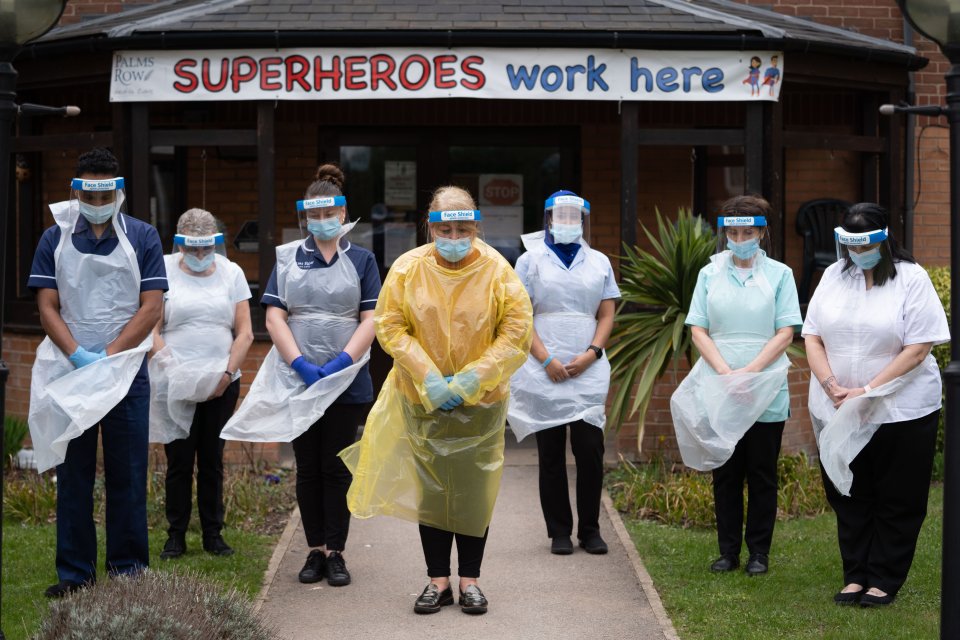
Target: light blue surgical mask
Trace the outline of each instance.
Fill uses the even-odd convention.
[[[198,273],[202,273],[206,271],[211,267],[215,260],[215,253],[212,252],[203,258],[198,258],[191,254],[184,253],[182,258],[185,265],[192,271]]]
[[[92,224],[103,224],[110,220],[114,213],[115,209],[115,203],[109,203],[102,205],[94,205],[81,201],[79,203],[79,212]]]
[[[759,247],[759,237],[741,242],[737,242],[727,239],[727,245],[733,254],[733,255],[742,260],[752,259],[757,254]]]
[[[441,237],[435,237],[435,243],[436,249],[442,258],[448,262],[454,263],[463,260],[470,252],[472,245],[472,237],[459,238],[455,240]]]
[[[574,224],[560,224],[554,223],[551,227],[551,231],[553,236],[554,242],[558,244],[568,244],[576,242],[582,237],[582,223]]]
[[[335,217],[322,220],[309,220],[307,224],[308,231],[315,237],[320,240],[331,240],[337,237],[341,230],[342,226],[339,218]]]
[[[874,268],[881,260],[880,246],[874,248],[860,253],[849,251],[849,256],[854,264],[864,270],[868,270]]]

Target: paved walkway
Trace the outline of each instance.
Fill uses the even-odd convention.
[[[413,613],[413,601],[428,581],[416,525],[387,516],[352,522],[345,557],[354,582],[346,587],[329,587],[325,581],[312,585],[299,584],[296,577],[308,552],[297,512],[293,516],[273,555],[258,605],[266,618],[285,640],[374,638],[393,639],[469,638],[473,640],[513,640],[567,638],[654,640],[675,640],[677,636],[623,526],[605,494],[601,516],[601,531],[611,550],[606,556],[592,556],[577,548],[573,556],[551,556],[539,505],[535,442],[532,437],[517,446],[509,433],[505,471],[489,534],[480,583],[490,602],[490,611],[484,616],[465,616],[456,605],[444,608],[438,613],[424,616]]]

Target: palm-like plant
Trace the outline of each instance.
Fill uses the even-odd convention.
[[[639,411],[638,432],[638,450],[642,441],[645,414],[657,380],[666,370],[671,361],[675,362],[685,355],[691,365],[699,355],[692,343],[690,330],[685,321],[699,272],[709,261],[716,248],[716,238],[710,226],[688,210],[680,209],[676,221],[672,223],[656,212],[658,232],[657,238],[644,226],[643,231],[653,247],[652,251],[624,246],[626,254],[620,261],[622,299],[608,354],[612,367],[612,380],[619,385],[610,410],[610,420],[617,430],[624,419],[631,417]]]

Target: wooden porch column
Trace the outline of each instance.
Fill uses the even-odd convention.
[[[637,209],[638,177],[639,105],[635,102],[622,102],[621,107],[621,130],[620,140],[621,186],[620,227],[621,243],[631,247],[635,246],[637,241]]]
[[[258,263],[258,285],[257,298],[262,295],[268,281],[275,262],[275,128],[275,106],[273,102],[262,101],[258,103],[257,120],[258,197],[258,242],[259,246]],[[265,331],[264,316],[257,314],[258,321],[254,327],[255,332]]]
[[[127,194],[130,204],[127,210],[131,215],[146,221],[150,221],[150,142],[149,103],[133,103],[130,108],[130,129],[129,144],[130,154],[127,164],[130,170],[129,183]]]

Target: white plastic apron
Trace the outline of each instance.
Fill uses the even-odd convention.
[[[64,462],[69,441],[96,424],[125,397],[152,343],[151,335],[135,348],[118,353],[76,370],[66,356],[47,336],[38,347],[31,380],[31,398],[28,420],[39,473]],[[106,256],[80,253],[73,245],[72,235],[80,214],[75,200],[49,205],[54,218],[61,231],[60,241],[54,254],[61,317],[80,346],[91,352],[101,351],[116,338],[140,307],[140,272],[135,253],[119,223],[120,213],[113,217],[113,228],[119,241],[117,248]]]
[[[216,259],[218,269],[213,275],[200,277],[187,274],[180,269],[181,254],[177,253],[164,258],[170,288],[165,297],[163,335],[166,346],[152,357],[148,365],[151,383],[150,441],[163,444],[188,437],[197,403],[208,400],[219,384],[229,361],[236,307],[232,300],[230,285],[223,276],[227,259],[218,255]],[[234,380],[241,375],[237,370]]]
[[[338,246],[338,259],[331,267],[315,269],[303,269],[296,265],[296,250],[304,243],[298,241],[276,247],[278,296],[288,309],[288,325],[305,359],[317,364],[323,364],[338,355],[348,343],[359,325],[360,282],[359,277],[343,248]],[[223,439],[259,442],[289,442],[305,432],[350,385],[362,366],[369,360],[369,350],[357,363],[308,387],[273,347],[268,353],[241,406],[228,422],[221,433]],[[356,223],[344,225],[344,234]]]
[[[544,242],[542,232],[521,236],[525,246],[531,253],[529,281],[534,314],[534,326],[546,349],[555,359],[564,364],[587,351],[596,333],[598,309],[602,300],[607,270],[598,268],[589,258],[589,247],[584,241],[568,270]],[[610,365],[605,355],[593,363],[579,376],[554,384],[540,362],[531,355],[511,379],[508,422],[518,441],[535,432],[579,420],[603,429],[605,424],[605,405],[610,383]]]
[[[762,372],[719,375],[701,357],[671,397],[671,411],[681,456],[685,465],[705,472],[720,467],[731,457],[738,442],[775,400],[786,382],[789,359],[783,355]],[[758,254],[753,264],[753,287],[757,287],[762,295],[758,296],[737,295],[738,291],[730,280],[730,252],[726,251],[711,258],[716,270],[710,281],[707,301],[711,337],[727,364],[733,369],[739,369],[751,362],[775,333],[775,295],[763,272],[764,254]]]
[[[869,442],[881,425],[889,421],[888,414],[896,404],[898,393],[918,376],[922,375],[923,364],[901,376],[862,395],[844,402],[826,422],[813,415],[812,420],[817,439],[821,462],[827,475],[840,494],[849,497],[853,479],[850,464]]]

